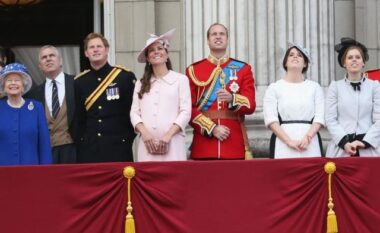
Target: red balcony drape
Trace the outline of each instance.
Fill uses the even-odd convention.
[[[333,161],[336,165],[337,169],[332,178],[332,189],[339,230],[345,233],[374,233],[380,230],[380,158],[346,158],[336,159],[312,158],[310,159],[296,159],[237,161],[208,161],[121,163],[33,166],[0,167],[0,232],[9,233],[61,233],[123,233],[126,212],[127,190],[126,181],[122,173],[125,166],[132,165],[136,170],[136,175],[132,180],[132,204],[137,233],[250,233],[319,233],[326,232],[326,222],[328,197],[327,175],[324,171],[324,166],[327,161]]]

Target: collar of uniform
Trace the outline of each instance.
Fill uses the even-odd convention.
[[[218,65],[220,66],[229,60],[229,56],[226,54],[222,57],[219,59],[210,54],[207,59],[208,59],[209,62],[218,66]]]
[[[103,67],[98,70],[94,70],[91,66],[91,70],[95,72],[96,76],[98,76],[100,78],[105,78],[112,69],[113,67],[108,63],[106,63]]]

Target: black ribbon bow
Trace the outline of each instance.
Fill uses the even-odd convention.
[[[360,90],[361,82],[355,82],[357,83],[350,82],[351,86],[353,87],[354,91],[358,91],[356,90],[360,91],[361,89]]]

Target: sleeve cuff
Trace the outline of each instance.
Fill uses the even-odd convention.
[[[344,150],[344,148],[345,144],[349,142],[350,140],[349,136],[347,135],[346,135],[339,141],[338,145],[340,148]]]
[[[233,98],[232,103],[229,103],[228,108],[231,110],[235,111],[239,109],[243,106],[250,108],[250,103],[247,97],[243,96],[244,95],[236,94],[237,93],[233,94]]]
[[[213,136],[212,132],[216,125],[211,119],[207,117],[202,114],[200,114],[193,119],[193,123],[194,123],[200,126],[201,130],[201,134],[206,136],[211,137]]]
[[[367,142],[363,140],[362,141],[365,146],[364,149],[367,149],[372,147],[372,145]]]

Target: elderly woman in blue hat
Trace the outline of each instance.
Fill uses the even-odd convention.
[[[169,58],[168,51],[169,43],[174,35],[174,28],[166,33],[160,36],[153,35],[147,40],[146,45],[141,51],[138,57],[138,62],[145,63],[145,69],[143,77],[136,83],[130,115],[132,124],[139,135],[139,142],[137,152],[137,161],[173,161],[186,160],[185,133],[185,129],[190,119],[191,111],[191,99],[189,82],[186,76],[172,70],[171,62]]]
[[[290,158],[313,157],[318,157],[322,156],[322,143],[318,131],[324,124],[324,99],[323,90],[317,82],[303,78],[312,62],[309,52],[302,46],[289,43],[289,47],[286,52],[283,61],[283,67],[286,72],[285,76],[281,79],[270,85],[266,91],[263,101],[265,125],[273,131],[270,143],[270,148],[271,156],[275,158]]]
[[[326,152],[326,156],[331,157],[343,157],[356,156],[371,157],[380,155],[380,83],[366,78],[363,72],[366,63],[369,59],[368,50],[365,45],[351,38],[344,37],[339,44],[335,45],[335,50],[338,54],[338,62],[341,67],[345,69],[345,74],[343,78],[336,81],[332,81],[327,92],[326,101],[326,125],[331,135],[332,140],[329,144]]]
[[[38,164],[50,164],[52,160],[49,134],[43,107],[41,103],[21,97],[32,87],[32,80],[25,66],[17,63],[13,63],[4,67],[0,72],[0,92],[8,96],[0,101],[0,165],[20,165],[25,164],[29,165]]]

